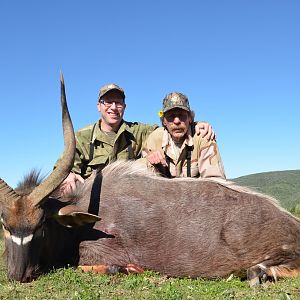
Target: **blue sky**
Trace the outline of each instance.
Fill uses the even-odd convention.
[[[208,1],[194,0],[110,1],[94,0],[80,1],[76,0],[26,1],[9,0],[0,2],[0,79],[1,119],[0,176],[13,186],[33,167],[40,168],[47,175],[63,149],[59,99],[60,95],[59,76],[60,70],[64,72],[69,107],[76,130],[97,120],[99,116],[96,107],[98,89],[105,83],[114,82],[125,88],[127,104],[125,119],[153,124],[160,122],[157,113],[161,107],[163,96],[172,91],[179,91],[187,95],[196,114],[196,119],[209,121],[217,133],[217,139],[228,178],[269,171],[300,169],[300,119],[299,115],[300,105],[300,1],[254,0],[216,0]]]

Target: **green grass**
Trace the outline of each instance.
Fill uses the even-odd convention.
[[[187,299],[300,299],[300,279],[281,280],[276,284],[270,284],[266,287],[250,289],[247,283],[235,278],[230,281],[222,280],[211,281],[199,279],[172,279],[160,276],[152,272],[147,272],[141,275],[116,275],[112,276],[83,273],[78,270],[70,269],[60,269],[56,271],[41,277],[37,280],[28,284],[13,283],[9,282],[1,275],[0,292],[0,299],[170,299],[174,300]]]
[[[73,269],[60,269],[39,277],[35,282],[22,284],[17,282],[8,282],[6,275],[5,267],[2,261],[0,268],[0,299],[111,299],[168,299],[172,300],[189,299],[272,299],[300,299],[300,278],[280,280],[277,284],[270,283],[266,286],[253,289],[249,288],[248,283],[237,278],[226,280],[181,279],[169,278],[165,277],[153,272],[145,272],[144,274],[127,276],[122,274],[110,276],[106,275],[97,275],[89,273],[84,273],[79,270]],[[1,251],[4,245],[1,240]]]

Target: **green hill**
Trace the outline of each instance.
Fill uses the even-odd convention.
[[[231,180],[240,185],[247,186],[252,188],[259,192],[264,193],[276,198],[280,202],[282,206],[289,210],[294,210],[298,203],[300,207],[300,170],[290,170],[288,171],[281,171],[269,172],[253,174],[232,179]]]

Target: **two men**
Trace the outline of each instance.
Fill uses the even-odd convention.
[[[161,113],[161,119],[163,127],[157,129],[150,134],[146,142],[143,152],[143,156],[147,158],[148,162],[158,170],[163,176],[170,177],[200,177],[204,178],[211,177],[216,177],[225,179],[225,174],[222,162],[217,145],[215,140],[208,140],[200,136],[195,134],[194,123],[194,114],[190,107],[188,99],[183,93],[174,92],[167,95],[163,100],[163,109]]]
[[[147,139],[150,133],[154,131],[159,126],[146,124],[135,122],[128,122],[123,119],[124,112],[126,107],[124,90],[116,84],[108,84],[101,87],[98,98],[97,108],[101,115],[100,120],[93,124],[85,127],[76,132],[76,151],[74,164],[72,171],[63,183],[62,188],[62,192],[75,188],[76,181],[82,182],[96,169],[102,169],[110,162],[121,159],[124,160],[133,159],[137,159],[141,157],[143,146]],[[201,121],[196,126],[196,131],[207,138],[214,138],[214,133],[210,125]]]

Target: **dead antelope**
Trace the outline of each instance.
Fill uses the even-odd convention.
[[[231,183],[204,179],[177,178],[171,180],[157,176],[143,167],[137,162],[117,162],[108,166],[101,172],[95,173],[80,187],[76,195],[64,200],[49,196],[60,184],[67,175],[72,167],[75,148],[74,133],[65,102],[64,86],[62,81],[62,96],[65,144],[65,150],[59,165],[45,181],[25,193],[22,189],[13,190],[1,179],[0,184],[1,213],[4,230],[6,254],[9,278],[21,281],[30,281],[41,272],[53,267],[69,265],[80,265],[82,269],[105,273],[126,272],[140,272],[144,269],[153,270],[169,276],[215,278],[246,273],[252,285],[259,283],[265,276],[275,279],[288,276],[298,276],[300,268],[300,223],[298,219],[283,209],[271,198]]]

